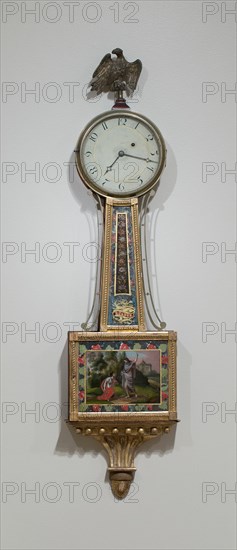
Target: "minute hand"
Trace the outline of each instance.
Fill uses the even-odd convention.
[[[132,155],[125,153],[124,152],[124,156],[125,156],[137,159],[143,160],[147,162],[151,162],[156,163],[159,161],[155,161],[153,160],[148,158],[144,158],[139,156]]]

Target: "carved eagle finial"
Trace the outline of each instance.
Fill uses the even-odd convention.
[[[117,56],[113,59],[110,53],[106,54],[102,59],[100,63],[94,72],[89,86],[91,86],[91,91],[95,91],[98,95],[103,92],[115,92],[121,90],[125,90],[128,96],[132,94],[136,88],[137,84],[142,68],[142,62],[138,59],[131,63],[126,60],[123,54],[123,49],[117,48],[111,52]]]

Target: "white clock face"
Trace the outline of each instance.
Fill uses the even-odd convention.
[[[121,196],[129,196],[143,194],[153,185],[157,182],[164,166],[166,153],[164,141],[158,129],[147,119],[142,116],[122,110],[122,112],[111,112],[102,114],[87,126],[79,140],[77,150],[77,166],[82,179],[95,190],[102,195]]]

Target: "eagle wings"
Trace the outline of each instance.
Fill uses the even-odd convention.
[[[136,88],[137,84],[142,68],[142,62],[138,59],[131,63],[127,61],[123,55],[123,51],[118,47],[111,52],[117,56],[116,58],[112,58],[110,53],[105,55],[96,69],[93,74],[92,79],[89,85],[91,86],[91,91],[95,91],[98,95],[103,92],[113,92],[121,90],[126,90],[128,96],[132,94]]]

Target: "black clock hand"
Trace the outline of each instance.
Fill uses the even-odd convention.
[[[148,158],[144,158],[139,156],[132,155],[125,153],[122,155],[125,156],[137,159],[143,160],[147,162],[159,163],[157,162],[159,161],[155,161],[153,160]]]
[[[104,175],[109,171],[110,171],[112,167],[117,161],[120,157],[121,156],[120,153],[111,165],[107,167],[106,172],[105,171]]]
[[[113,163],[109,166],[108,166],[104,175],[109,171],[110,171],[112,167],[117,161],[120,157],[126,156],[128,157],[137,159],[147,161],[145,162],[149,162],[158,163],[158,161],[153,161],[152,159],[146,158],[145,158],[138,156],[128,154],[121,150],[120,150],[117,157]]]

